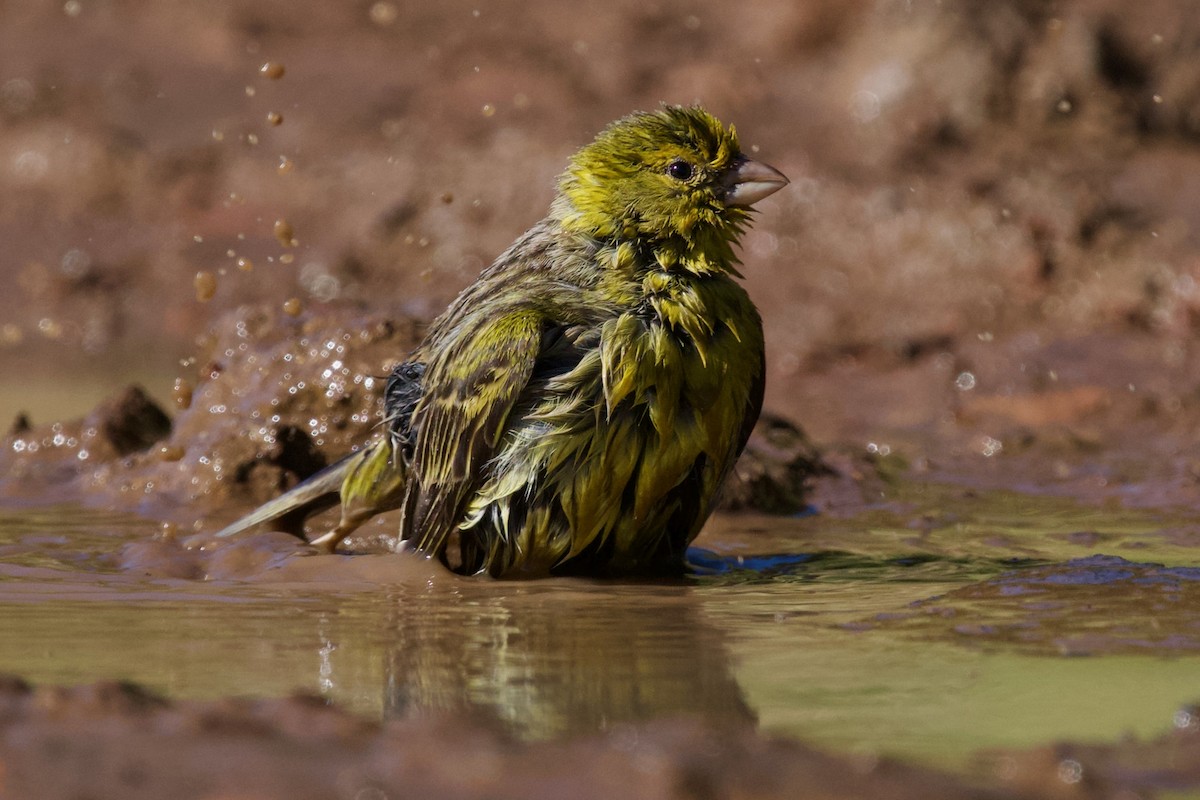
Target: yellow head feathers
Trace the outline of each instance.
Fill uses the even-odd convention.
[[[710,243],[714,240],[734,240],[747,216],[746,202],[732,202],[742,169],[751,162],[740,151],[736,132],[699,107],[666,106],[656,112],[637,112],[609,125],[594,141],[576,153],[562,177],[554,212],[566,228],[601,238],[655,240],[682,239],[686,244]],[[787,182],[782,175],[767,168],[779,188]]]

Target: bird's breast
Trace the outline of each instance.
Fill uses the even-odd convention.
[[[670,436],[680,428],[697,427],[716,430],[730,422],[727,416],[740,411],[761,362],[761,328],[753,308],[743,290],[730,280],[691,281],[662,272],[647,275],[645,299],[638,310],[623,313],[604,323],[601,339],[601,359],[605,408],[610,418],[624,410],[643,408],[660,436]],[[721,420],[715,424],[706,424],[714,414]]]

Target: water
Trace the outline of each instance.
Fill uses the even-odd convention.
[[[147,520],[77,508],[11,509],[0,514],[0,668],[36,682],[75,683],[104,678],[131,679],[176,697],[275,696],[299,690],[319,693],[371,717],[422,715],[440,710],[475,709],[495,716],[525,738],[600,731],[626,721],[690,714],[724,726],[753,725],[840,751],[893,755],[965,770],[979,750],[1067,739],[1101,741],[1163,733],[1179,706],[1200,699],[1200,626],[1188,612],[1200,598],[1200,573],[1191,569],[1200,541],[1198,515],[1081,507],[1060,500],[928,486],[904,488],[878,508],[847,518],[721,517],[711,524],[695,554],[700,576],[685,582],[612,583],[567,579],[517,583],[459,578],[396,556],[283,559],[248,581],[148,578],[115,556],[127,542],[148,540],[157,528]]]

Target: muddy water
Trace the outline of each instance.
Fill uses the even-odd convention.
[[[1200,541],[1200,516],[1077,506],[1061,500],[969,492],[944,486],[907,486],[853,517],[810,516],[790,520],[727,515],[713,522],[693,553],[700,575],[684,583],[618,584],[571,580],[509,583],[453,577],[421,559],[398,555],[316,556],[272,534],[211,555],[194,577],[171,577],[135,549],[157,533],[148,521],[72,507],[6,510],[0,517],[0,669],[40,682],[75,684],[101,678],[129,678],[176,697],[275,696],[299,689],[319,692],[354,710],[376,717],[418,716],[445,709],[476,709],[530,739],[601,730],[624,721],[683,715],[792,735],[837,751],[893,754],[965,770],[981,748],[1037,745],[1057,738],[1109,742],[1129,733],[1151,736],[1165,731],[1178,707],[1200,699],[1200,625],[1188,611],[1200,597],[1200,570],[1191,569]]]

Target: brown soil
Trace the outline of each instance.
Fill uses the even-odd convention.
[[[877,758],[841,759],[792,743],[744,733],[717,732],[685,720],[619,727],[606,736],[550,743],[524,744],[513,741],[483,720],[450,716],[411,722],[367,723],[309,696],[260,701],[170,702],[131,684],[101,683],[69,688],[32,688],[18,678],[0,678],[1,788],[5,797],[53,800],[84,797],[161,798],[463,798],[748,798],[807,798],[942,799],[1095,798],[1139,797],[1142,790],[1200,778],[1193,765],[1200,763],[1200,741],[1187,718],[1159,743],[1111,748],[1060,747],[1017,754],[994,754],[980,771],[1004,788],[984,789],[963,780]]]

